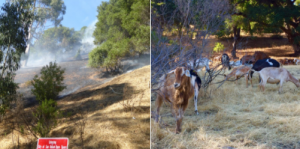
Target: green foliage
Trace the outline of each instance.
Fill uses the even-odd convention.
[[[10,73],[17,70],[20,66],[19,65],[20,58],[22,53],[25,52],[28,33],[28,28],[33,14],[30,12],[23,9],[21,8],[30,5],[26,2],[22,1],[23,2],[17,2],[12,4],[6,3],[1,7],[2,11],[0,15],[0,31],[1,29],[0,38],[0,61],[1,77],[4,77],[4,72],[6,73]]]
[[[93,68],[103,66],[103,64],[107,56],[108,50],[107,48],[110,48],[108,44],[107,46],[107,43],[104,43],[100,46],[98,46],[93,50],[89,53],[89,66],[91,67],[95,67]]]
[[[94,43],[100,45],[92,51],[89,55],[89,65],[93,67],[105,66],[111,68],[111,69],[116,68],[120,65],[120,60],[121,58],[130,54],[140,54],[150,49],[150,19],[149,0],[111,0],[108,2],[103,2],[98,8],[98,21],[96,24],[96,28],[93,34],[95,38]]]
[[[39,49],[43,49],[43,51],[46,51],[56,54],[62,51],[63,50],[69,51],[75,49],[73,48],[81,46],[81,38],[83,35],[85,29],[79,31],[75,31],[72,27],[71,29],[67,27],[62,26],[58,27],[50,28],[45,31],[44,32],[39,40],[34,44],[33,48],[37,47]],[[35,50],[33,50],[36,52],[39,52]]]
[[[5,78],[0,78],[0,115],[4,115],[7,109],[11,108],[10,107],[11,102],[15,100],[16,98],[16,91],[19,85],[13,82],[14,75],[12,74],[10,74],[4,77]]]
[[[30,12],[23,9],[22,8],[27,6],[31,4],[30,1],[22,1],[11,4],[5,2],[1,8],[0,21],[0,31],[1,29],[0,38],[0,74],[1,72],[0,79],[0,114],[4,115],[7,109],[9,109],[12,101],[16,100],[16,92],[18,85],[14,81],[15,72],[19,67],[19,63],[21,55],[25,50],[26,46],[26,41],[27,41],[26,37],[28,34],[28,28],[33,14]]]
[[[221,52],[219,51],[224,50],[224,45],[222,43],[218,42],[215,44],[215,47],[213,49],[214,52]]]
[[[63,75],[65,71],[65,69],[61,69],[60,65],[59,67],[54,61],[54,63],[50,62],[49,65],[44,66],[41,70],[40,75],[40,77],[37,75],[34,76],[32,83],[33,87],[32,91],[33,95],[35,95],[37,100],[38,100],[41,104],[43,100],[48,99],[56,99],[60,92],[66,88],[63,83],[64,76]]]
[[[66,7],[63,0],[38,0],[36,4],[32,7],[35,7],[36,11],[36,14],[34,19],[35,23],[39,24],[40,25],[45,25],[43,24],[47,21],[53,22],[55,26],[58,26],[63,19],[62,15],[64,15],[66,11]]]
[[[178,7],[176,4],[176,2],[172,0],[152,0],[151,2],[152,10],[155,15],[153,15],[155,21],[156,17],[158,18],[163,18],[166,20],[173,20],[171,26],[176,26],[177,29],[181,29],[183,26],[183,22],[184,24],[185,18],[181,16],[185,15],[181,13],[183,12],[182,11],[178,11],[179,8]],[[193,0],[192,3],[196,2]],[[184,26],[187,27],[188,29],[188,26]]]
[[[57,106],[57,104],[55,100],[49,99],[51,100],[43,99],[40,104],[37,108],[35,112],[33,114],[35,118],[37,121],[36,125],[33,126],[33,130],[35,133],[40,135],[40,137],[46,137],[47,135],[51,130],[53,128],[57,125],[57,119],[59,116],[59,111],[56,106]]]
[[[231,34],[232,30],[231,28],[232,28],[229,23],[229,21],[224,21],[222,25],[220,25],[219,30],[215,31],[217,32],[212,33],[212,35],[216,35],[218,39],[219,38],[227,37]]]
[[[282,31],[286,33],[288,37],[290,43],[295,44],[299,47],[300,43],[300,30],[299,23],[298,19],[300,18],[300,10],[299,1],[291,1],[285,0],[287,1],[278,0],[268,1],[254,0],[250,1],[238,0],[231,0],[232,3],[237,4],[236,9],[236,13],[237,15],[246,19],[251,20],[251,22],[256,22],[251,28],[255,29],[258,32],[278,32]],[[294,49],[295,53],[299,53],[300,49]]]

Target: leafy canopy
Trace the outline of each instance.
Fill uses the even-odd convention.
[[[5,2],[1,8],[0,21],[0,68],[1,72],[0,81],[0,114],[5,114],[6,109],[10,108],[10,103],[15,99],[18,86],[14,81],[15,72],[19,67],[19,63],[21,54],[25,51],[27,41],[26,37],[28,34],[28,27],[33,14],[30,12],[22,8],[27,6],[31,4],[30,1],[23,1],[15,3],[11,4]]]
[[[98,21],[96,24],[96,28],[93,34],[95,38],[94,43],[99,46],[92,51],[89,56],[89,62],[90,66],[94,67],[99,66],[105,66],[111,68],[119,65],[120,59],[121,58],[129,54],[140,54],[144,52],[149,51],[150,45],[150,4],[149,0],[111,0],[108,2],[103,2],[98,8]]]
[[[261,30],[277,31],[280,30],[286,33],[286,34],[291,44],[297,45],[297,49],[294,49],[296,54],[300,52],[300,25],[299,27],[300,11],[299,0],[295,1],[296,0],[274,0],[270,1],[266,0],[230,0],[233,4],[237,5],[236,10],[237,8],[235,15],[244,17],[255,23],[252,23],[252,27]]]

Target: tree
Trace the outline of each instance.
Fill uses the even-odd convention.
[[[198,59],[205,57],[209,58],[211,50],[208,46],[209,39],[207,40],[210,34],[214,33],[221,28],[225,20],[231,15],[230,12],[231,7],[228,1],[218,0],[203,0],[199,1],[195,0],[175,0],[174,3],[175,8],[169,9],[168,0],[156,0],[152,2],[151,25],[151,71],[151,84],[154,86],[164,80],[159,79],[161,76],[169,72],[179,66],[185,66],[191,69],[196,69],[197,65],[195,64]],[[168,28],[175,27],[174,20],[184,20],[182,23],[184,27],[181,36],[171,37],[167,34],[171,32]],[[202,87],[206,89],[213,79],[220,73],[215,69],[210,69],[212,70],[201,77],[202,83]],[[190,60],[193,64],[193,66],[188,66],[187,64]],[[178,10],[182,15],[177,16],[176,14]],[[152,91],[156,90],[154,87]],[[196,38],[190,38],[194,36]]]
[[[189,13],[185,13],[187,12],[182,6],[180,10],[180,2],[171,0],[153,0],[152,3],[152,8],[155,15],[152,16],[155,21],[160,22],[159,28],[161,31],[163,27],[171,28],[173,27],[177,28],[179,38],[181,38],[182,34],[182,31],[183,27],[188,27],[186,20],[187,17],[189,17]]]
[[[102,66],[113,71],[119,71],[121,58],[122,58],[128,55],[140,54],[149,50],[150,40],[150,12],[149,8],[150,3],[149,0],[111,0],[108,2],[103,2],[98,8],[98,21],[96,24],[96,28],[93,34],[95,38],[94,42],[98,47],[93,50],[89,55],[89,65],[93,67],[97,67]],[[102,56],[106,56],[104,60]]]
[[[9,108],[10,103],[14,98],[15,93],[16,95],[17,84],[13,82],[15,74],[14,73],[19,67],[19,63],[21,55],[26,49],[26,45],[28,33],[28,28],[30,24],[30,18],[32,18],[33,14],[25,9],[21,9],[28,6],[31,3],[26,1],[17,2],[12,4],[6,2],[1,8],[2,11],[0,15],[0,67],[1,71],[0,82],[0,113],[4,114],[6,108]]]
[[[29,26],[29,34],[27,37],[27,47],[25,52],[27,59],[29,56],[31,43],[35,40],[35,41],[39,39],[39,37],[44,30],[45,26],[46,23],[49,22],[53,23],[55,27],[58,26],[63,19],[63,15],[64,15],[66,11],[66,7],[63,0],[27,0],[31,2],[31,3],[32,4],[27,7],[22,8],[28,10],[26,11],[31,11],[34,15],[35,16],[31,18],[31,22]],[[9,0],[15,2],[23,1],[24,0]],[[27,63],[27,60],[25,60],[25,67]]]
[[[237,5],[237,9],[235,15],[241,16],[248,19],[252,22],[256,22],[258,27],[268,30],[274,30],[279,29],[285,33],[290,43],[293,47],[294,52],[295,56],[300,54],[300,28],[299,24],[300,16],[300,6],[298,5],[298,1],[294,0],[289,0],[285,1],[279,0],[274,0],[270,1],[260,0],[231,0],[234,5]]]
[[[38,49],[37,48],[43,53],[46,51],[47,52],[49,52],[55,55],[59,52],[66,51],[70,51],[81,46],[81,36],[82,36],[84,32],[82,30],[78,31],[75,31],[72,27],[71,29],[67,27],[61,26],[57,27],[55,27],[45,30],[41,37],[38,41],[36,41],[33,47],[34,49]],[[38,52],[40,51],[35,51]]]

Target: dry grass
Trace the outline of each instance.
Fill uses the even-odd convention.
[[[82,144],[84,144],[85,149],[104,148],[115,149],[123,148],[125,149],[130,148],[134,149],[139,148],[149,148],[150,140],[150,89],[148,84],[150,79],[150,66],[145,66],[145,67],[138,69],[126,74],[121,75],[102,85],[98,86],[91,86],[83,88],[69,95],[58,101],[58,106],[63,113],[64,117],[59,119],[58,126],[50,132],[50,137],[69,137],[69,148],[74,149],[81,148]],[[11,148],[13,147],[11,131],[9,130],[0,123],[0,138],[1,148]],[[20,142],[22,144],[28,143],[28,136],[18,133]],[[78,126],[83,122],[82,126]],[[36,140],[31,138],[31,140],[36,141]]]
[[[272,84],[267,84],[265,92],[259,91],[258,84],[258,74],[256,73],[253,81],[254,87],[245,88],[245,81],[242,77],[235,86],[234,82],[226,82],[218,90],[214,91],[210,99],[199,97],[198,109],[200,113],[199,116],[194,115],[193,102],[191,99],[183,121],[182,133],[177,135],[174,133],[175,129],[175,119],[171,116],[166,116],[162,118],[163,122],[169,125],[157,124],[151,119],[151,145],[153,149],[158,148],[203,148],[207,149],[218,148],[237,148],[241,149],[246,148],[256,148],[260,149],[273,148],[299,148],[300,132],[300,99],[299,101],[300,92],[292,82],[284,83],[283,94],[278,94],[278,90],[279,86]],[[297,78],[300,78],[299,66],[283,66],[287,69]],[[170,107],[164,106],[161,111],[161,116],[170,113]],[[151,102],[151,110],[155,111],[155,103]],[[215,82],[224,79],[224,77],[218,77]],[[217,85],[213,85],[210,89],[217,87]],[[202,90],[199,96],[203,95]]]

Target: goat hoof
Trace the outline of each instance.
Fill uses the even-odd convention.
[[[198,115],[199,115],[198,111],[196,110],[195,109],[195,114]]]

